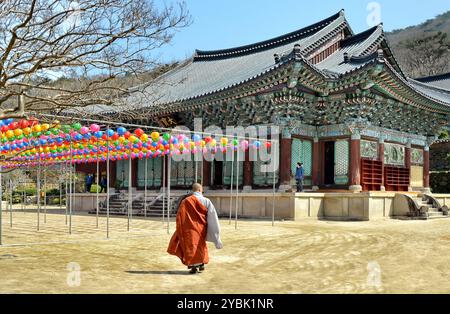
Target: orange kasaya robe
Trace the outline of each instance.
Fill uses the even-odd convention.
[[[179,257],[182,263],[187,266],[198,264],[205,264],[209,262],[208,251],[206,242],[207,226],[207,209],[198,199],[194,194],[185,198],[180,204],[176,218],[176,229],[170,241],[167,251],[168,253]]]

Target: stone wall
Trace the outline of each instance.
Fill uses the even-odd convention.
[[[450,170],[450,162],[448,156],[450,153],[450,140],[440,140],[430,146],[430,171],[441,171],[446,170],[444,171]]]
[[[405,216],[409,210],[407,199],[401,193],[391,192],[366,192],[362,193],[276,193],[275,202],[274,215],[276,219],[290,219],[294,220],[307,218],[337,220],[365,220],[401,216]],[[271,218],[272,214],[273,198],[272,193],[258,193],[239,193],[239,199],[238,216],[242,217],[261,218]],[[221,193],[213,192],[205,195],[211,199],[221,217],[229,217],[230,209],[230,193]],[[235,196],[232,197],[231,215],[234,217],[236,212],[235,201]]]
[[[430,175],[430,185],[432,193],[450,193],[450,171],[441,171],[439,172],[431,172]]]

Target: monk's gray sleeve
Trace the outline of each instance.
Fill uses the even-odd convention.
[[[207,217],[207,236],[206,241],[214,243],[217,249],[222,249],[223,245],[220,238],[220,226],[218,216],[216,211],[215,208],[210,200],[207,200],[207,210],[208,208]]]

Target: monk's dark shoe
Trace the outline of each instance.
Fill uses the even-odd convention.
[[[205,268],[204,264],[202,264],[200,265],[198,270],[201,272],[205,270]]]
[[[198,272],[197,267],[192,267],[190,271],[189,272],[190,274],[194,274]]]

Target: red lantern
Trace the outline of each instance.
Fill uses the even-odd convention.
[[[20,120],[19,122],[20,128],[24,129],[25,128],[29,127],[30,123],[26,120]]]
[[[135,135],[139,137],[144,134],[144,131],[141,129],[139,128],[134,131]]]
[[[35,118],[30,118],[29,121],[29,126],[33,126],[39,123],[39,121]]]
[[[124,136],[127,140],[131,135],[131,134],[128,130],[127,132],[125,132]]]
[[[9,125],[9,129],[13,130],[18,128],[19,126],[19,124],[18,123],[14,121],[15,122],[13,122]]]

